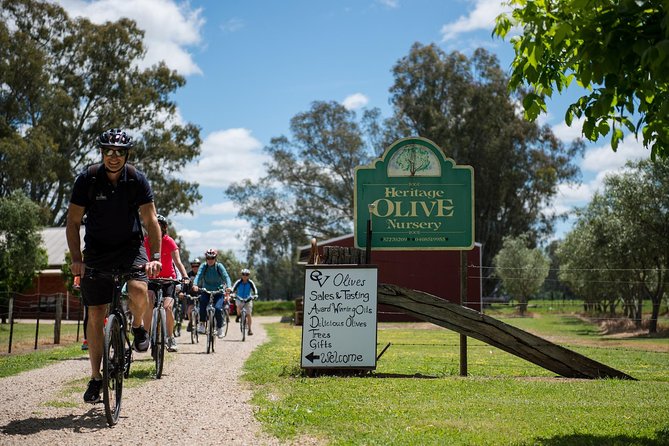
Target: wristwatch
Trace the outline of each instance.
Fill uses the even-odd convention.
[[[159,253],[153,253],[152,255],[152,259],[156,261],[159,261],[161,258],[161,254]]]

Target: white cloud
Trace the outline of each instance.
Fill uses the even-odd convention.
[[[379,3],[387,7],[392,8],[398,8],[399,6],[399,0],[377,0],[378,2]]]
[[[635,135],[629,133],[619,145],[616,152],[613,151],[610,144],[605,145],[597,148],[591,149],[586,153],[581,167],[585,170],[596,172],[621,170],[628,160],[637,160],[650,157],[650,152],[644,148],[642,142],[636,139]]]
[[[559,124],[552,127],[552,131],[560,141],[569,142],[582,137],[582,129],[585,118],[582,118],[578,118],[573,120],[571,126],[568,126],[565,121],[564,121]]]
[[[249,130],[240,128],[216,131],[209,134],[204,140],[202,146],[202,156],[196,164],[185,169],[184,176],[189,181],[195,181],[203,186],[226,187],[232,182],[236,182],[248,178],[255,180],[264,175],[265,171],[264,164],[269,158],[261,150],[262,144],[252,136]]]
[[[71,17],[86,17],[94,23],[103,23],[107,21],[115,21],[123,17],[127,17],[137,22],[138,27],[146,32],[144,40],[147,51],[144,59],[139,66],[143,68],[148,67],[161,61],[165,61],[167,66],[183,75],[201,74],[201,71],[186,48],[197,45],[201,42],[200,32],[205,20],[201,17],[202,9],[191,9],[188,2],[178,3],[173,0],[96,0],[92,1],[76,0],[54,0],[68,12]]]
[[[361,93],[356,93],[346,97],[342,103],[343,106],[348,110],[355,110],[364,107],[369,101],[365,95]]]
[[[232,33],[240,30],[245,27],[245,23],[242,19],[236,18],[231,18],[219,26],[221,30],[228,33]]]
[[[583,207],[589,203],[596,192],[601,190],[606,176],[621,173],[626,169],[625,164],[630,160],[637,160],[649,157],[649,152],[643,146],[641,142],[636,140],[635,136],[630,134],[626,136],[616,152],[612,150],[610,144],[589,149],[586,153],[580,166],[583,171],[588,174],[589,180],[581,184],[564,184],[559,186],[553,203],[547,210],[561,213],[570,211],[575,207]],[[561,139],[573,139],[566,129],[570,128],[562,125],[566,133],[562,135]]]
[[[457,38],[460,34],[480,30],[492,30],[495,24],[495,19],[499,14],[510,11],[509,7],[499,0],[476,0],[474,8],[467,16],[461,16],[454,22],[443,25],[441,31],[442,37],[442,41],[448,41]]]
[[[238,208],[233,201],[227,201],[204,207],[200,209],[200,213],[204,215],[216,215],[235,214],[238,212]]]
[[[213,230],[203,231],[188,229],[177,230],[177,233],[183,240],[192,257],[203,257],[205,251],[212,247],[218,250],[232,250],[239,259],[245,259],[246,252],[244,242],[246,238],[242,236],[244,232],[249,230],[251,227],[242,220],[237,220],[238,224],[232,224],[227,227],[218,228]]]

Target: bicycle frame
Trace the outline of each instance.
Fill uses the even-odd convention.
[[[86,267],[84,274],[90,277],[100,277],[111,278],[114,285],[112,295],[112,300],[108,307],[107,318],[104,329],[104,344],[102,360],[103,390],[103,399],[107,421],[110,426],[115,425],[118,421],[121,409],[123,383],[123,379],[129,376],[131,362],[133,361],[132,346],[128,336],[128,322],[125,310],[122,305],[121,300],[123,284],[136,277],[139,272],[143,272],[143,268],[136,267],[127,272],[115,270],[111,271],[102,271]]]
[[[207,316],[207,326],[206,330],[207,340],[207,353],[214,352],[215,338],[215,310],[216,312],[214,301],[216,296],[225,292],[222,290],[210,291],[205,288],[201,288],[203,292],[209,295],[209,299],[206,310]],[[223,314],[223,323],[225,323],[225,317]]]

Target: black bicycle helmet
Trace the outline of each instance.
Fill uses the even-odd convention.
[[[168,224],[167,219],[163,216],[159,214],[157,215],[157,219],[160,225],[166,227]]]
[[[120,129],[116,129],[112,128],[102,133],[98,138],[98,147],[115,147],[127,149],[130,149],[133,145],[132,137],[130,136],[124,131]]]

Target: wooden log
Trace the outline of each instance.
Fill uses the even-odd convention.
[[[489,344],[556,373],[562,376],[572,378],[614,378],[636,380],[631,376],[575,352],[471,309],[450,302],[424,292],[406,289],[392,284],[378,284],[378,303],[392,306],[419,319],[433,323]]]

